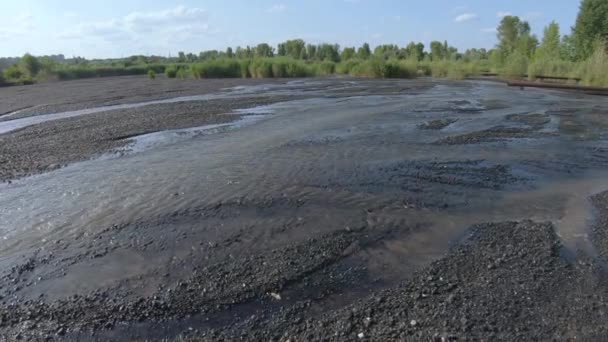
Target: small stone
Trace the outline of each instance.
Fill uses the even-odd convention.
[[[410,323],[411,326],[414,327],[419,323],[415,320],[411,320]]]
[[[271,292],[270,294],[273,298],[277,300],[281,300],[282,299],[281,295],[277,293]]]
[[[357,335],[359,339],[363,339],[365,336],[363,332],[362,332]]]

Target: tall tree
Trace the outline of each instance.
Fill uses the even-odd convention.
[[[517,16],[505,16],[501,21],[498,27],[497,32],[498,44],[498,48],[505,56],[511,53],[516,49],[517,42],[520,36],[520,32],[524,31],[526,28]]]
[[[560,45],[560,58],[564,60],[571,61],[575,61],[577,56],[573,36],[569,35],[564,35],[561,40]]]
[[[518,38],[516,45],[516,51],[525,57],[530,58],[534,55],[536,50],[538,46],[538,40],[536,36],[528,34],[524,34]]]
[[[289,40],[285,42],[284,41],[285,49],[285,55],[291,57],[295,59],[299,59],[302,54],[302,50],[306,48],[306,46],[305,42],[301,39],[296,39],[294,40]]]
[[[442,60],[446,58],[447,51],[445,51],[444,46],[444,44],[438,41],[432,41],[430,44],[431,55],[431,59],[434,61]]]
[[[261,43],[256,46],[255,51],[255,56],[264,58],[265,57],[273,57],[274,55],[274,48],[272,48],[269,44],[265,43]]]
[[[346,61],[354,58],[356,54],[356,51],[354,47],[347,47],[343,49],[341,55],[341,59],[342,61]]]
[[[559,25],[553,20],[544,30],[541,46],[536,50],[536,58],[550,59],[554,60],[560,58],[560,29]]]
[[[585,59],[593,53],[594,45],[598,39],[608,40],[608,1],[604,0],[583,0],[581,5],[574,29],[573,27],[574,39],[574,44],[576,48],[578,59]]]
[[[371,55],[371,51],[370,47],[368,43],[364,43],[358,50],[357,54],[359,59],[369,59]]]
[[[538,40],[535,35],[531,35],[531,29],[529,23],[525,21],[521,21],[519,17],[515,16],[504,16],[497,29],[497,34],[498,42],[497,49],[499,54],[494,57],[500,62],[505,61],[508,57],[510,55],[516,51],[527,57],[531,57],[534,53],[538,44]]]

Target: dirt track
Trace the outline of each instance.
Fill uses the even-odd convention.
[[[537,90],[523,92],[494,83],[333,79],[261,82],[235,81],[158,81],[132,77],[62,83],[63,87],[35,86],[27,94],[11,88],[0,89],[1,96],[18,96],[0,112],[30,107],[4,120],[27,119],[58,110],[77,110],[93,106],[140,102],[205,93],[208,97],[122,108],[36,124],[0,135],[0,177],[13,183],[0,186],[0,297],[0,336],[6,340],[212,340],[452,340],[473,339],[526,340],[569,339],[598,340],[608,334],[606,273],[608,186],[608,104],[592,96]],[[242,126],[189,129],[210,124],[232,123],[250,117],[259,120]],[[110,87],[125,96],[102,95]]]

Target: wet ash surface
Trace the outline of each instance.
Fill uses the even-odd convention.
[[[495,83],[330,79],[318,79],[278,85],[280,92],[239,87],[248,94],[234,98],[152,105],[45,122],[0,136],[0,179],[22,179],[0,188],[0,250],[0,340],[49,341],[121,341],[144,340],[212,341],[477,340],[600,340],[607,335],[608,295],[604,260],[608,252],[608,192],[604,192],[608,154],[605,106],[591,97],[509,89]],[[245,116],[234,110],[296,99],[301,101],[279,103],[266,118],[250,126],[124,154],[91,160],[38,177],[23,177],[124,148],[133,135],[235,121]],[[200,93],[201,89],[186,89],[192,82],[170,84],[164,79],[147,92],[141,83],[123,99],[112,95],[76,93],[74,103],[67,105],[70,88],[81,83],[68,84],[55,103],[48,88],[33,88],[32,94],[42,93],[38,109],[83,108],[96,103],[125,102]],[[144,80],[118,79],[117,91]],[[107,90],[111,80],[101,80],[98,86],[92,80],[89,89]],[[210,89],[233,81],[197,81]]]
[[[54,113],[102,106],[141,102],[185,96],[199,95],[218,91],[225,88],[248,85],[275,84],[286,84],[289,80],[282,79],[222,79],[188,80],[170,79],[161,76],[154,80],[150,80],[143,76],[125,76],[121,77],[114,77],[43,83],[30,86],[8,87],[2,89],[3,100],[0,104],[0,120],[8,120],[40,114]],[[19,111],[13,115],[5,115]]]
[[[261,97],[176,103],[146,106],[141,108],[117,110],[81,116],[76,118],[62,119],[31,126],[5,134],[0,135],[0,180],[6,181],[34,174],[51,171],[73,162],[87,159],[127,145],[130,137],[165,130],[176,129],[231,122],[240,119],[241,115],[233,114],[234,110],[264,105],[287,100],[287,97]]]
[[[552,133],[538,132],[535,128],[513,127],[497,126],[488,129],[465,134],[447,137],[436,142],[436,144],[454,145],[465,144],[475,144],[487,142],[494,142],[506,139],[534,138],[552,136]]]
[[[550,224],[524,221],[487,224],[474,227],[469,238],[446,256],[418,273],[412,281],[400,287],[378,293],[342,309],[312,319],[304,316],[309,304],[305,302],[280,312],[253,316],[237,326],[207,332],[191,339],[195,341],[233,340],[237,339],[290,341],[319,340],[339,341],[346,340],[448,340],[477,339],[517,340],[528,339],[572,339],[595,340],[608,333],[605,323],[608,300],[606,289],[601,283],[605,280],[589,262],[580,261],[574,265],[560,257],[560,244]]]
[[[509,114],[504,118],[508,121],[518,122],[532,126],[543,126],[551,121],[550,115],[545,114],[536,113],[532,114]]]
[[[429,130],[440,130],[448,126],[457,121],[457,119],[452,119],[449,118],[445,119],[440,119],[429,121],[420,125],[419,126],[420,129]]]
[[[598,251],[603,259],[608,261],[608,191],[594,195],[591,200],[597,212],[597,216],[593,225],[592,234],[591,234]]]

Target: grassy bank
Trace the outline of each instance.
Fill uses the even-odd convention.
[[[497,73],[502,77],[510,79],[528,77],[531,81],[540,76],[551,76],[579,78],[584,85],[608,86],[608,56],[604,50],[599,50],[588,59],[578,63],[560,60],[542,59],[530,59],[523,56],[513,56],[501,65],[492,64],[489,60],[466,61],[462,60],[446,60],[432,61],[428,59],[420,60],[392,58],[388,59],[378,58],[361,59],[355,58],[340,62],[326,61],[307,61],[286,57],[248,58],[243,59],[229,58],[218,58],[195,63],[160,63],[123,66],[91,65],[59,65],[52,69],[40,71],[34,78],[15,67],[5,70],[0,80],[0,84],[29,84],[40,81],[53,80],[68,80],[101,77],[133,75],[148,75],[151,79],[163,74],[169,78],[193,78],[197,79],[212,78],[279,78],[316,77],[334,75],[345,75],[368,78],[413,78],[421,76],[430,76],[438,78],[461,79],[489,72]]]

